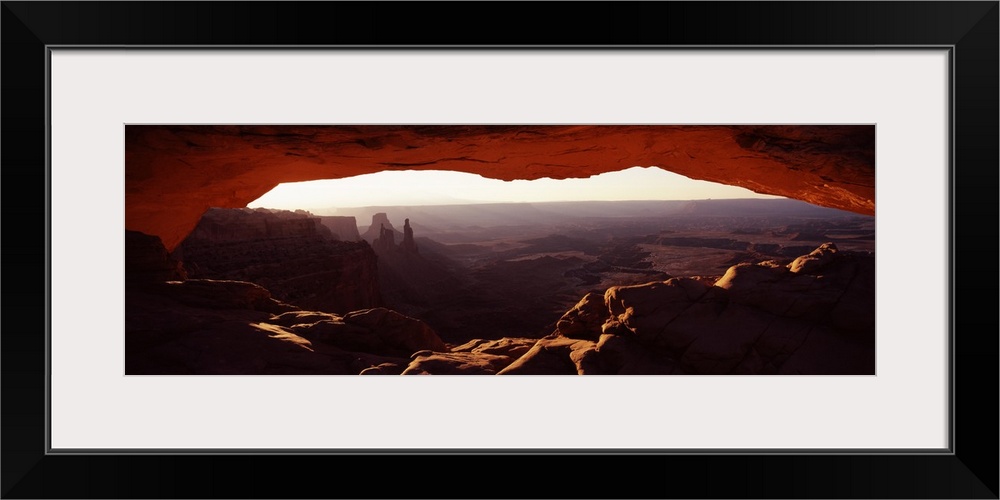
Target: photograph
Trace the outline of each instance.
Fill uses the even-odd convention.
[[[875,125],[187,125],[125,125],[125,375],[401,375],[876,375]]]
[[[3,294],[1,498],[998,498],[998,324],[996,275],[1000,8],[1000,2],[584,2],[556,4],[443,2],[87,2],[2,0],[0,10],[2,48],[7,293]]]

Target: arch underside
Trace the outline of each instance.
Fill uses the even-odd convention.
[[[348,177],[387,170],[448,170],[471,173],[502,180],[550,178],[578,178],[639,166],[655,166],[692,178],[742,187],[759,193],[777,195],[866,215],[875,214],[875,127],[871,125],[790,126],[680,125],[431,125],[187,126],[127,125],[125,131],[125,187],[126,229],[159,236],[168,250],[173,250],[193,229],[208,207],[243,207],[281,183]]]

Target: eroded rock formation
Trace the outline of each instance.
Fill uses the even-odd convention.
[[[554,333],[541,339],[514,338],[476,339],[457,346],[449,346],[424,322],[385,308],[370,308],[343,314],[304,310],[274,298],[266,288],[249,282],[205,279],[165,280],[170,274],[127,283],[125,329],[126,373],[181,374],[536,374],[637,374],[873,374],[875,369],[875,305],[874,256],[866,252],[842,252],[832,244],[826,244],[787,262],[768,261],[733,266],[713,284],[695,278],[676,278],[639,285],[610,287],[604,294],[589,293],[556,323]],[[152,243],[131,246],[126,261],[151,263],[167,256],[163,247]]]
[[[584,177],[634,166],[657,166],[688,177],[744,187],[757,192],[783,196],[869,215],[874,214],[875,166],[875,126],[329,126],[162,126],[128,125],[125,130],[125,156],[126,228],[160,237],[168,250],[173,250],[197,224],[202,212],[211,207],[243,207],[280,183],[346,177],[392,169],[423,169],[463,171],[503,180]]]
[[[538,342],[529,352],[499,373],[504,374],[576,373],[581,374],[875,374],[875,263],[873,254],[838,252],[835,245],[828,243],[784,265],[771,261],[733,266],[713,286],[693,278],[674,278],[661,282],[609,288],[604,295],[588,294],[558,322],[554,333]]]
[[[276,298],[303,308],[340,313],[381,305],[376,256],[366,242],[335,241],[330,231],[318,218],[310,214],[260,209],[225,209],[213,208],[206,212],[196,228],[172,255],[183,262],[191,278],[245,281],[256,283],[268,289]]]
[[[378,255],[385,259],[397,259],[418,254],[417,245],[414,239],[414,234],[407,217],[404,222],[404,227],[401,240],[397,245],[396,240],[399,233],[395,229],[385,213],[378,213],[373,216],[373,223],[363,236],[367,241],[373,234],[378,234],[371,240],[371,245]],[[377,227],[377,232],[372,230]]]
[[[366,309],[342,315],[303,310],[273,298],[268,290],[254,283],[228,280],[187,279],[169,272],[175,264],[156,237],[135,233],[126,237],[134,243],[126,246],[126,270],[136,271],[134,279],[126,279],[125,310],[125,366],[127,374],[343,374],[373,373],[400,374],[409,365],[412,352],[426,350],[447,351],[447,347],[424,322],[381,308]],[[160,270],[149,274],[148,269]]]
[[[414,239],[413,231],[409,223],[408,217],[404,222],[404,236],[402,241],[400,244],[400,249],[407,253],[414,254],[418,253],[417,245]]]

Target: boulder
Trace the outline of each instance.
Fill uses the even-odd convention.
[[[806,255],[799,256],[793,262],[788,265],[788,269],[794,273],[807,273],[814,274],[833,261],[837,253],[837,248],[835,244],[831,242],[827,242]]]
[[[348,313],[344,315],[343,322],[349,326],[364,328],[376,334],[388,346],[410,353],[425,349],[441,352],[445,352],[449,350],[440,338],[426,323],[386,308],[373,308]]]
[[[497,374],[504,375],[573,375],[586,373],[591,366],[589,362],[581,365],[582,361],[588,358],[581,352],[575,353],[575,351],[593,350],[597,343],[587,340],[580,340],[552,335],[537,341],[535,345],[525,354]]]
[[[601,335],[601,327],[608,315],[608,306],[604,296],[596,293],[588,293],[570,310],[559,319],[556,324],[556,330],[558,334],[565,337],[583,339],[595,340]]]

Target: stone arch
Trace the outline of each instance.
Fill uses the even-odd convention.
[[[340,178],[393,169],[460,171],[502,180],[585,177],[635,166],[656,166],[691,178],[727,184],[863,214],[875,215],[875,126],[594,125],[346,126],[184,126],[130,125],[125,128],[125,228],[159,236],[168,250],[173,250],[195,226],[208,207],[242,207],[284,182]]]

